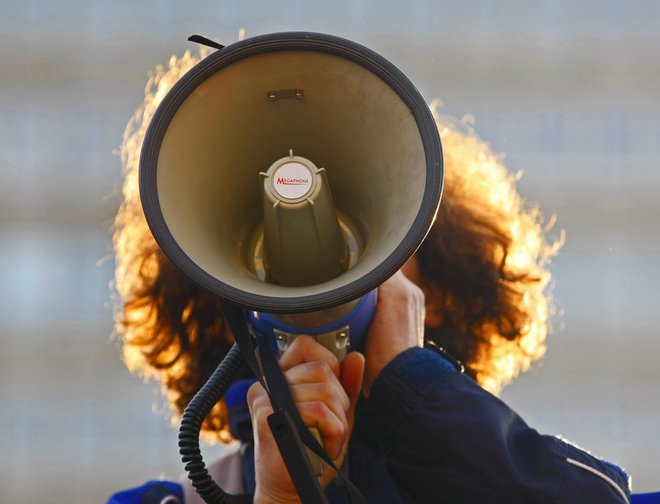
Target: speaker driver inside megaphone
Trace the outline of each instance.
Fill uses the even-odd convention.
[[[275,313],[313,311],[345,303],[373,289],[399,269],[420,245],[432,223],[440,201],[443,177],[440,141],[433,117],[420,94],[403,74],[381,56],[353,42],[326,35],[303,33],[282,33],[246,39],[210,55],[185,75],[162,101],[147,131],[140,161],[140,192],[149,227],[166,256],[196,282],[225,299],[249,308]],[[278,189],[276,180],[292,182]]]
[[[353,231],[346,217],[341,217],[334,205],[325,169],[318,167],[308,159],[294,155],[290,148],[289,155],[274,162],[266,172],[259,172],[262,179],[263,226],[259,226],[247,249],[247,265],[261,280],[285,286],[307,286],[317,284],[334,278],[345,272],[358,260],[357,233]]]

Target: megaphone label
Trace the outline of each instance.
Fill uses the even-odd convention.
[[[298,162],[293,161],[285,163],[276,169],[272,177],[273,186],[278,195],[284,198],[292,200],[298,199],[303,197],[311,190],[313,183],[313,175],[309,169],[304,165]]]

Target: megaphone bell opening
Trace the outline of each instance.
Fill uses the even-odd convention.
[[[146,133],[140,164],[140,191],[147,221],[163,253],[198,284],[221,297],[249,308],[274,313],[314,311],[350,301],[375,288],[404,264],[423,240],[436,214],[442,187],[442,155],[436,125],[423,99],[410,82],[393,65],[368,49],[346,40],[322,34],[290,33],[269,35],[243,41],[212,54],[183,76],[161,103]],[[287,286],[272,275],[271,266],[263,262],[265,246],[259,172],[291,149],[326,169],[342,242],[344,263],[327,279]],[[305,89],[296,99],[268,99],[268,90]]]

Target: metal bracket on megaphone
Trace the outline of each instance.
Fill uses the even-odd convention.
[[[305,334],[312,337],[329,350],[341,361],[349,349],[363,351],[367,332],[377,304],[377,288],[353,302],[330,310],[297,314],[272,314],[251,310],[248,314],[253,328],[266,336],[272,349],[282,354],[298,335]]]
[[[350,326],[344,326],[336,330],[316,335],[311,336],[314,340],[334,354],[338,361],[342,361],[347,352],[350,330]],[[277,346],[280,354],[284,353],[299,335],[290,333],[276,329],[274,330]]]

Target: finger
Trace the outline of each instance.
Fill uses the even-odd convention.
[[[293,367],[306,362],[319,361],[325,362],[330,368],[336,376],[339,376],[340,369],[338,360],[330,351],[321,345],[308,335],[301,335],[296,337],[290,346],[279,359],[280,367],[285,371]]]
[[[266,406],[272,409],[270,399],[260,383],[253,384],[248,391],[247,398],[248,407],[252,416],[253,420],[258,412],[266,407]]]
[[[291,393],[295,403],[312,402],[323,402],[337,416],[345,415],[350,408],[350,401],[344,390],[340,387],[335,387],[326,383],[312,383],[310,384],[298,384],[290,386]]]
[[[363,391],[367,397],[370,392],[371,385],[384,367],[402,352],[412,347],[419,346],[423,343],[424,327],[424,292],[407,279],[402,272],[398,272],[379,287],[376,311],[368,332],[365,347],[366,362],[363,383]]]
[[[365,365],[365,358],[360,352],[349,352],[341,363],[341,379],[340,381],[349,401],[349,407],[354,407],[359,397],[361,391]]]
[[[332,368],[324,361],[315,360],[317,361],[305,362],[297,365],[283,372],[285,377],[290,385],[298,383],[311,383],[326,382],[336,384],[340,389],[339,378]]]
[[[252,411],[252,405],[259,399],[263,397],[267,397],[267,394],[260,382],[256,382],[250,386],[247,393],[247,398],[248,406]]]
[[[378,288],[386,292],[385,296],[379,296],[379,300],[382,298],[385,303],[392,304],[398,304],[402,302],[412,303],[417,307],[424,307],[424,294],[422,289],[416,284],[410,281],[400,270]]]
[[[365,358],[361,353],[355,352],[349,352],[341,363],[341,383],[349,401],[349,406],[346,414],[349,427],[349,436],[352,431],[354,419],[355,408],[363,385],[363,381],[365,365]]]
[[[317,427],[323,440],[323,446],[332,459],[336,459],[340,454],[342,449],[348,438],[348,422],[346,416],[342,413],[339,417],[333,413],[324,402],[316,401],[310,402],[297,403],[296,405],[305,424],[310,427]]]
[[[306,400],[320,400],[326,402],[334,400],[340,401],[340,405],[343,410],[347,410],[350,405],[350,401],[342,385],[339,380],[325,362],[319,361],[307,362],[294,367],[284,373],[287,382],[292,390],[297,385],[309,385],[314,387],[307,389]],[[312,393],[317,393],[316,397],[308,397]]]
[[[331,412],[338,418],[346,418],[346,413],[350,408],[350,401],[340,382],[325,362],[315,361],[299,365],[285,372],[285,377],[288,383],[295,403],[310,403],[319,402],[324,403]],[[248,392],[248,403],[254,420],[262,423],[264,411],[264,407],[268,414],[272,411],[269,398],[262,386],[257,382],[251,386]]]
[[[419,336],[423,336],[425,312],[425,299],[422,289],[406,278],[403,273],[399,271],[379,287],[379,294],[377,308],[377,314],[372,325],[374,331],[381,330],[383,325],[387,326],[394,324],[398,325],[405,324],[406,327],[400,327],[409,335],[414,337],[419,343]]]
[[[250,413],[252,421],[255,442],[260,443],[271,444],[270,428],[268,425],[268,418],[273,412],[272,406],[266,394],[253,398],[253,401],[248,403],[249,405]]]

